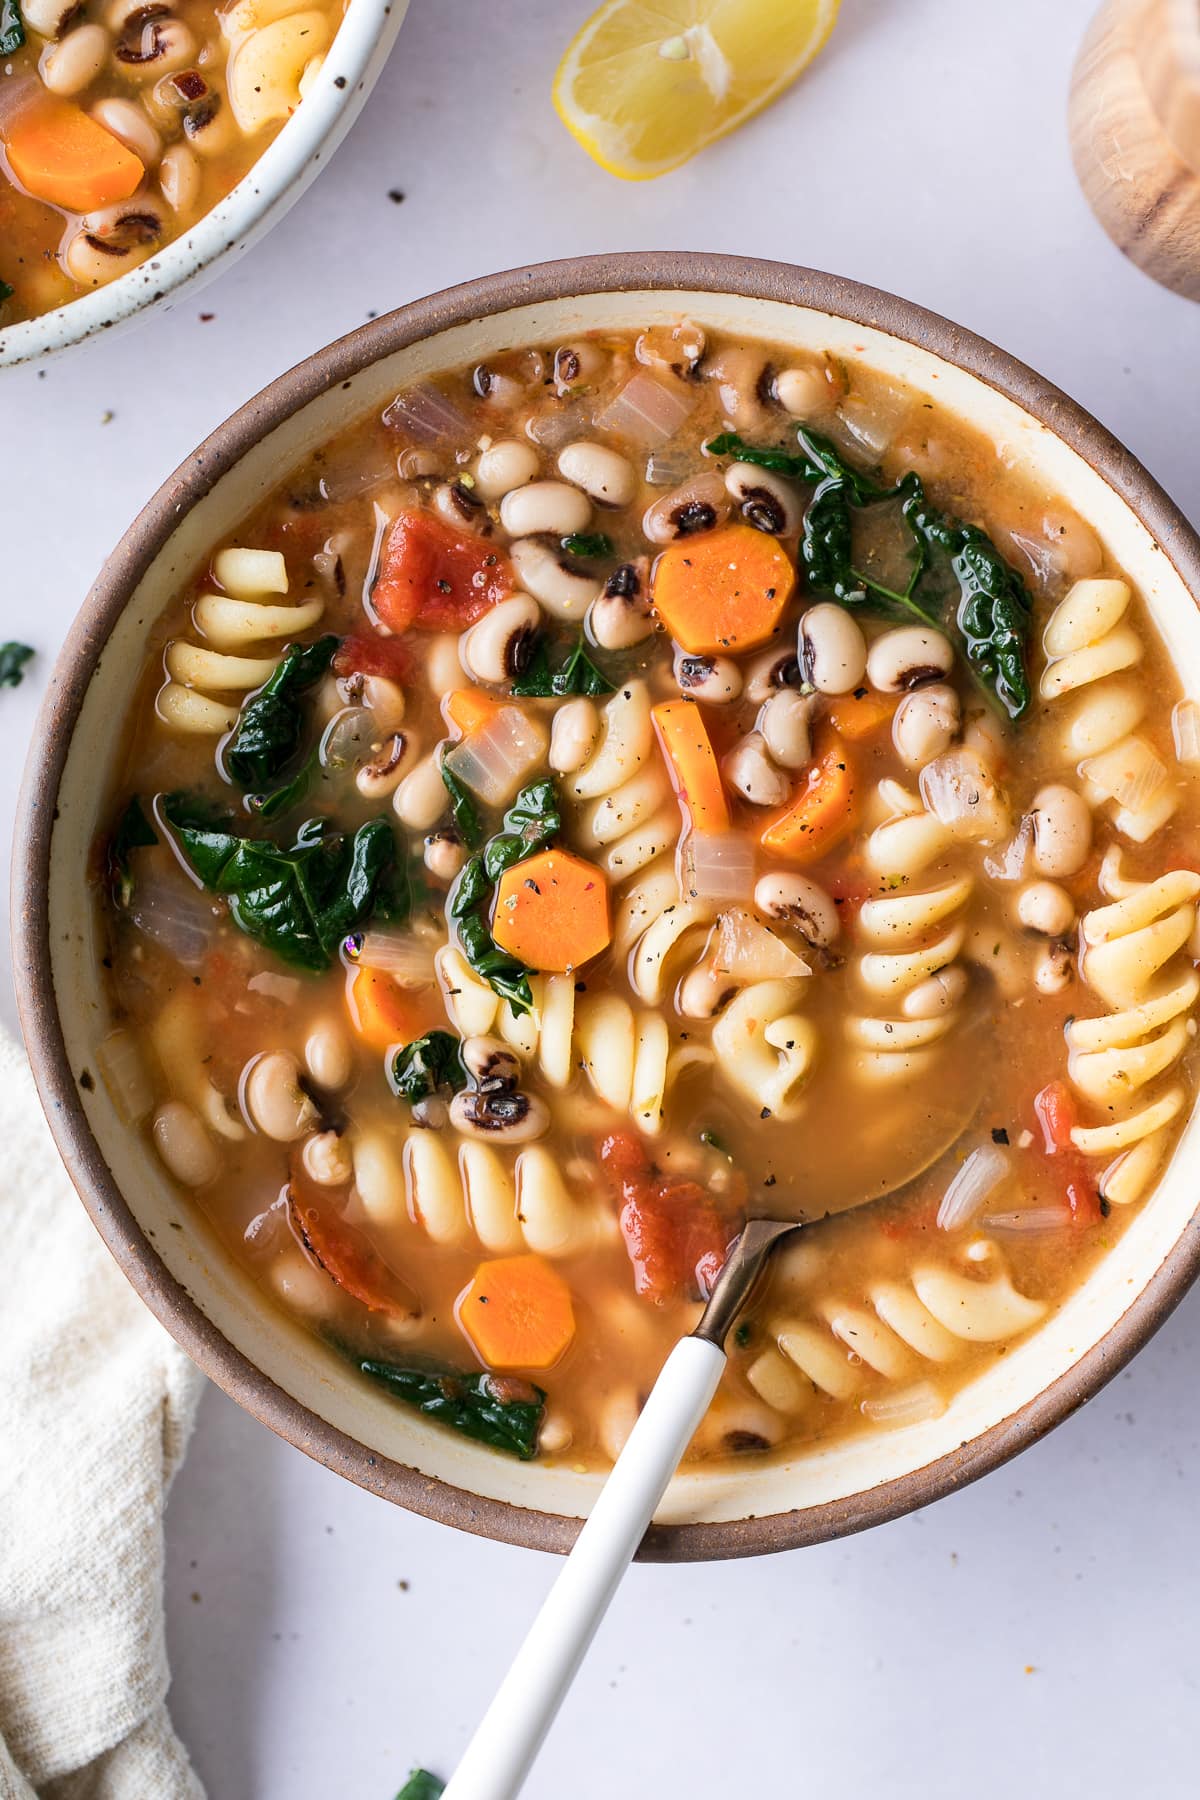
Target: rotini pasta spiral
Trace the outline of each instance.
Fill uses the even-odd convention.
[[[1140,638],[1123,620],[1131,598],[1129,586],[1121,580],[1090,579],[1076,582],[1051,615],[1043,639],[1049,661],[1041,681],[1042,697],[1053,700],[1081,688],[1094,689],[1080,699],[1063,728],[1062,745],[1065,756],[1079,769],[1089,801],[1096,807],[1107,806],[1116,829],[1135,842],[1145,842],[1172,816],[1178,805],[1178,793],[1168,780],[1168,771],[1149,743],[1135,732],[1144,712],[1144,697],[1136,687],[1110,678],[1139,662],[1144,651]]]
[[[514,1156],[473,1140],[453,1139],[445,1132],[416,1129],[400,1142],[389,1133],[368,1130],[356,1136],[351,1144],[355,1192],[369,1220],[382,1226],[417,1225],[434,1243],[452,1248],[477,1244],[490,1253],[506,1253],[528,1249],[550,1257],[569,1255],[594,1245],[609,1216],[601,1207],[589,1207],[571,1192],[556,1158],[543,1145],[527,1145]]]
[[[1071,1019],[1066,1029],[1070,1079],[1083,1097],[1108,1115],[1106,1124],[1075,1127],[1072,1141],[1087,1155],[1114,1158],[1099,1178],[1100,1191],[1108,1201],[1126,1205],[1140,1196],[1157,1170],[1167,1147],[1168,1127],[1185,1103],[1184,1089],[1177,1084],[1152,1097],[1144,1092],[1179,1061],[1196,1030],[1191,1015],[1200,987],[1200,978],[1183,955],[1195,928],[1200,876],[1189,870],[1173,870],[1148,883],[1119,882],[1121,897],[1084,915],[1081,925],[1083,979],[1110,1010],[1099,1017]]]
[[[217,736],[233,728],[242,697],[268,681],[278,660],[273,648],[267,655],[249,653],[296,637],[316,624],[324,613],[320,598],[283,605],[271,598],[288,592],[288,575],[281,553],[232,547],[219,554],[214,569],[225,591],[204,593],[196,602],[192,617],[203,644],[179,637],[168,644],[165,659],[167,678],[156,699],[157,716],[170,730],[183,735]]]
[[[964,972],[956,964],[966,936],[961,916],[970,901],[973,884],[969,875],[942,878],[925,887],[909,885],[945,850],[951,838],[939,820],[897,784],[889,783],[886,799],[894,814],[874,829],[867,843],[867,862],[878,874],[898,878],[904,885],[893,893],[865,900],[859,915],[858,934],[871,947],[857,958],[854,971],[859,982],[876,1001],[879,1010],[847,1019],[848,1038],[860,1053],[855,1066],[869,1079],[890,1080],[914,1075],[928,1059],[930,1048],[952,1030],[966,986]]]

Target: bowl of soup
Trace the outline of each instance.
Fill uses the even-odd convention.
[[[146,1301],[213,1379],[285,1438],[389,1499],[475,1531],[538,1547],[567,1547],[673,1341],[693,1326],[733,1236],[753,1211],[808,1220],[737,1323],[720,1392],[665,1500],[645,1553],[695,1558],[775,1550],[861,1527],[927,1503],[1026,1446],[1096,1391],[1160,1323],[1195,1274],[1197,823],[1200,818],[1200,552],[1194,534],[1137,462],[1065,396],[991,346],[915,306],[837,278],[786,266],[673,253],[557,263],[473,283],[400,310],[307,360],[218,430],[151,501],[102,572],[57,666],[30,759],[16,853],[17,977],[23,1024],[54,1133],[95,1224]]]
[[[405,0],[238,0],[222,7],[210,0],[7,0],[0,27],[0,366],[20,363],[106,330],[210,275],[267,230],[298,197],[349,127],[382,69],[406,10]]]

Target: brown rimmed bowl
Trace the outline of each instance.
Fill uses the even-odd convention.
[[[877,290],[792,265],[682,253],[645,253],[551,263],[478,280],[399,309],[326,348],[274,383],[212,434],[153,497],[106,564],[65,645],[38,720],[18,816],[14,871],[15,968],[23,1029],[50,1124],[69,1172],[101,1236],[148,1305],[198,1364],[241,1405],[294,1445],[370,1490],[435,1519],[504,1541],[563,1552],[595,1494],[600,1477],[515,1462],[462,1440],[387,1400],[308,1331],[268,1305],[174,1188],[142,1136],[123,1127],[94,1069],[94,1047],[110,1026],[86,871],[119,731],[142,667],[148,633],[170,596],[294,465],[334,432],[418,377],[529,342],[561,339],[581,330],[641,326],[687,313],[724,331],[862,359],[978,425],[1095,527],[1111,557],[1139,587],[1190,692],[1200,695],[1200,540],[1142,466],[1080,407],[1010,356],[940,317]],[[704,1559],[775,1551],[862,1529],[938,1499],[1033,1443],[1095,1393],[1144,1344],[1184,1294],[1200,1266],[1197,1196],[1189,1176],[1200,1128],[1195,1111],[1169,1167],[1114,1249],[1048,1322],[958,1394],[943,1417],[732,1470],[689,1470],[675,1480],[641,1554],[658,1559]]]

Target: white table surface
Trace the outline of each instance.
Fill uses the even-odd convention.
[[[1154,286],[1113,252],[1079,197],[1067,157],[1064,112],[1071,59],[1093,0],[845,0],[841,25],[820,64],[766,116],[674,177],[635,187],[609,179],[572,147],[549,106],[550,74],[588,0],[415,0],[390,67],[338,158],[270,239],[194,301],[66,360],[0,381],[0,626],[43,652],[24,688],[0,697],[0,826],[7,840],[26,735],[49,662],[100,561],[143,501],[200,437],[265,381],[376,311],[493,268],[592,250],[676,246],[763,254],[840,271],[922,301],[993,338],[1066,387],[1131,446],[1194,518],[1200,518],[1196,415],[1200,311]],[[842,1796],[1180,1796],[1193,1793],[1200,1594],[1196,1536],[1200,1295],[1193,1295],[1125,1375],[1040,1447],[962,1494],[867,1536],[760,1562],[632,1571],[527,1791],[531,1800],[838,1794]],[[215,1800],[389,1800],[413,1761],[447,1772],[554,1570],[551,1559],[463,1537],[367,1497],[282,1444],[212,1389],[169,1509],[167,1584],[174,1715]]]

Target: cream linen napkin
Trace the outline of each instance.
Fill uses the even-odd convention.
[[[129,1287],[95,1232],[57,1159],[23,1054],[0,1031],[0,1139],[4,1152],[0,1242],[0,1800],[203,1800],[202,1789],[168,1720],[163,1599],[163,1515],[166,1493],[186,1447],[202,1378]]]

